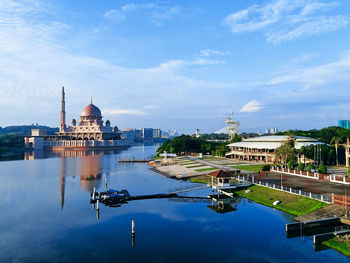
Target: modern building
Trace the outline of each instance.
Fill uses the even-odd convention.
[[[127,130],[123,130],[121,131],[122,135],[121,133],[121,138],[127,140],[131,142],[134,142],[136,137],[135,130],[136,129],[125,129]]]
[[[338,120],[338,126],[343,128],[350,129],[350,120]]]
[[[71,122],[71,126],[67,126],[66,122],[65,101],[65,92],[63,86],[61,96],[61,104],[60,121],[59,132],[53,136],[45,135],[35,130],[32,133],[32,137],[25,138],[25,142],[27,146],[31,146],[35,149],[45,148],[49,147],[54,148],[74,148],[97,147],[127,147],[131,144],[126,140],[121,140],[121,133],[117,126],[112,127],[110,121],[108,120],[104,123],[100,109],[92,103],[92,98],[90,104],[83,108],[79,122],[74,119]]]
[[[275,155],[275,150],[290,139],[288,136],[282,136],[274,135],[272,136],[263,136],[245,139],[243,141],[234,143],[227,145],[231,150],[224,155],[227,157],[247,161],[272,162],[278,162],[278,156]],[[303,146],[308,146],[312,145],[323,144],[322,142],[319,142],[315,139],[306,137],[294,136],[293,138],[296,149],[299,149]]]
[[[142,128],[142,137],[144,142],[153,142],[153,128]]]
[[[269,128],[271,129],[266,129],[265,132],[265,134],[273,134],[271,135],[278,133],[278,131],[279,133],[278,128]]]
[[[158,139],[162,137],[162,130],[159,128],[155,128],[157,129],[153,129],[153,137],[154,139]]]

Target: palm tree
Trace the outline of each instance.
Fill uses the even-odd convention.
[[[331,141],[331,145],[332,144],[334,143],[336,152],[336,166],[339,166],[338,159],[338,150],[339,144],[341,140],[341,137],[337,136],[334,136]]]
[[[276,156],[280,156],[281,157],[281,161],[284,165],[288,163],[289,160],[295,160],[296,158],[296,151],[294,147],[294,141],[293,137],[289,136],[288,135],[288,140],[283,143],[280,147],[276,148],[275,152]]]

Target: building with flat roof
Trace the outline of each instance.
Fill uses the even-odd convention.
[[[338,126],[343,128],[350,129],[350,120],[338,120]]]
[[[144,142],[153,142],[153,128],[142,128],[142,137]]]
[[[274,135],[272,136],[263,136],[245,139],[239,142],[228,144],[230,151],[225,154],[226,157],[247,161],[273,162],[278,162],[278,156],[275,155],[275,150],[279,147],[284,143],[288,141],[290,137],[282,135]],[[294,144],[294,148],[299,149],[303,146],[309,146],[311,145],[324,144],[315,139],[307,137],[293,136]]]

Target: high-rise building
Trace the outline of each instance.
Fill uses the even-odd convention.
[[[350,120],[338,120],[338,126],[343,128],[350,129]]]
[[[153,129],[153,138],[156,139],[163,137],[162,136],[162,130],[160,128],[157,128]]]
[[[153,140],[153,128],[142,128],[142,137],[145,143],[146,142],[152,142]]]

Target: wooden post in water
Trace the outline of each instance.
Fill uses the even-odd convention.
[[[100,216],[99,213],[99,200],[97,200],[96,205],[96,211],[97,213],[96,216],[98,220]]]
[[[136,246],[135,245],[135,221],[133,218],[131,224],[132,239],[132,247]]]
[[[93,191],[92,196],[93,201],[95,201],[95,187],[93,187]]]
[[[136,220],[132,219],[132,226],[131,224],[132,228],[132,235],[135,235],[135,221]]]
[[[107,190],[107,176],[105,179],[105,190]]]

